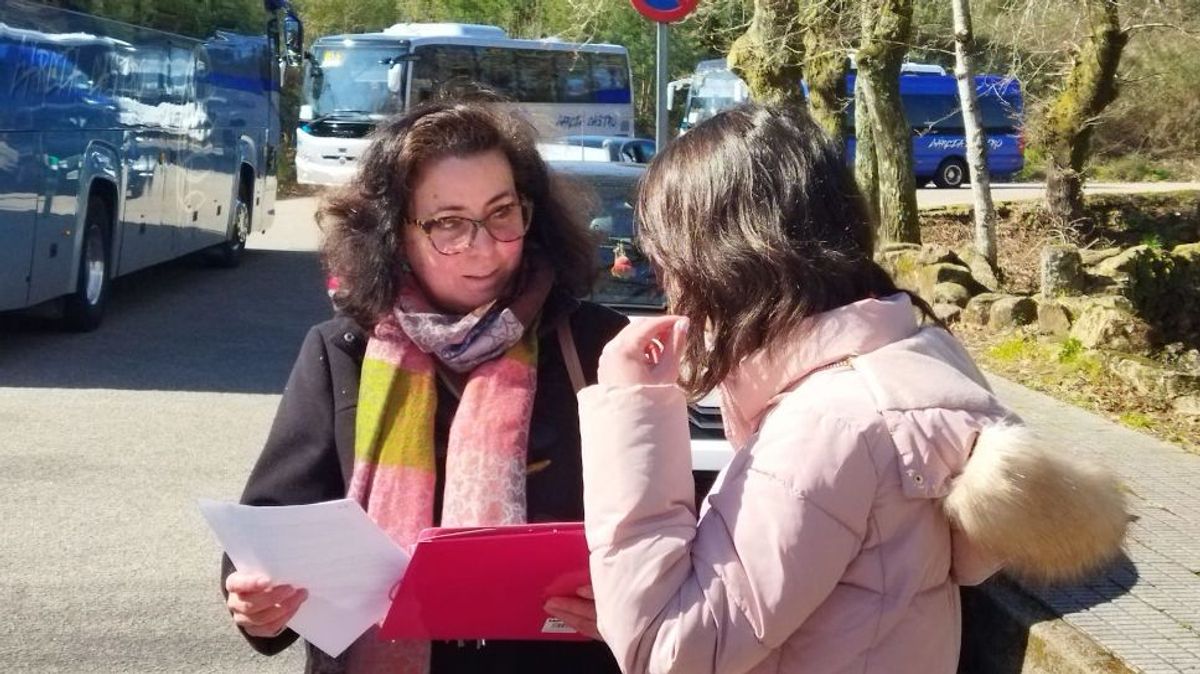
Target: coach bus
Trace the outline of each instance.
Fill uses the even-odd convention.
[[[914,169],[918,186],[931,182],[940,187],[955,188],[968,181],[965,133],[956,79],[941,67],[933,64],[903,63],[899,84],[903,108],[913,134]],[[1023,98],[1019,82],[1014,78],[996,75],[976,76],[976,89],[988,146],[987,166],[994,180],[1007,180],[1023,168],[1024,143],[1022,133]],[[690,79],[674,83],[676,87],[687,86],[688,91],[679,131],[683,133],[703,120],[751,98],[746,84],[728,68],[724,59],[701,61]],[[851,72],[846,78],[846,97],[850,101],[845,119],[846,162],[853,166],[855,148],[853,100],[855,77],[851,58]]]
[[[632,136],[635,127],[627,49],[617,45],[568,43],[554,38],[537,40],[511,39],[500,27],[468,24],[397,24],[377,33],[326,36],[315,41],[306,57],[303,98],[297,135],[296,173],[299,182],[309,184],[340,184],[348,181],[356,169],[356,162],[367,142],[366,137],[380,119],[460,87],[481,86],[498,94],[522,112],[546,141],[568,136]]]
[[[86,331],[99,326],[113,278],[204,249],[223,267],[238,264],[250,230],[264,230],[272,223],[275,195],[275,168],[280,140],[279,85],[285,62],[299,64],[303,26],[284,0],[244,0],[260,14],[238,17],[239,26],[258,25],[255,33],[217,30],[203,36],[171,33],[65,8],[71,0],[54,3],[8,0],[0,1],[0,311],[20,309],[53,301],[59,303],[65,326]]]

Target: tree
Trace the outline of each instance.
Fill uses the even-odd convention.
[[[728,59],[729,65],[747,84],[752,97],[760,103],[798,107],[806,103],[800,84],[803,73],[804,44],[794,0],[754,0],[754,16],[747,31],[732,44]]]
[[[804,52],[803,69],[809,93],[808,102],[810,111],[814,119],[832,138],[840,141],[844,135],[845,117],[847,102],[845,80],[849,65],[847,56],[849,20],[852,16],[848,0],[810,0],[801,3],[800,20],[803,34]]]
[[[1076,49],[1063,87],[1050,105],[1036,138],[1047,155],[1046,203],[1051,216],[1065,224],[1076,223],[1083,218],[1083,173],[1090,151],[1090,143],[1098,117],[1116,97],[1118,92],[1116,77],[1122,51],[1127,43],[1128,35],[1120,26],[1119,4],[1114,0],[1080,0],[1090,31],[1083,45]]]
[[[870,126],[870,151],[856,165],[860,185],[870,185],[872,170],[875,178],[879,234],[881,241],[920,243],[920,234],[912,153],[911,129],[905,117],[900,96],[899,78],[902,62],[912,31],[912,0],[864,0],[862,4],[862,41],[857,53],[856,114],[865,114]],[[860,152],[863,138],[859,136]]]
[[[972,61],[975,49],[969,0],[952,0],[956,62],[955,72],[965,128],[967,155],[974,200],[975,248],[991,265],[996,265],[997,257],[995,231],[996,215],[991,196],[989,176],[986,157],[987,147],[975,84],[975,72]]]

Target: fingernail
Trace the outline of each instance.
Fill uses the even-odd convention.
[[[676,323],[676,327],[680,334],[686,334],[690,326],[690,318],[684,317]]]

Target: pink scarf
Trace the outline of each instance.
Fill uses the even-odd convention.
[[[433,525],[436,472],[434,429],[437,398],[436,362],[467,376],[449,435],[441,526],[480,526],[524,523],[526,519],[525,478],[528,437],[536,386],[537,338],[536,322],[554,279],[548,267],[531,263],[516,294],[459,318],[437,314],[413,283],[407,283],[395,311],[377,324],[368,342],[362,370],[356,421],[355,462],[348,496],[361,504],[371,518],[399,544],[410,549],[422,530]],[[429,642],[379,642],[372,627],[348,651],[348,671],[354,673],[379,672],[419,674],[429,671]]]

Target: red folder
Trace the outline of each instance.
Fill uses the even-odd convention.
[[[419,537],[408,568],[393,597],[389,612],[378,633],[381,639],[455,640],[460,639],[522,640],[587,640],[542,608],[548,598],[559,596],[575,596],[577,588],[589,584],[588,553],[582,522],[470,528],[435,528],[425,530]]]

